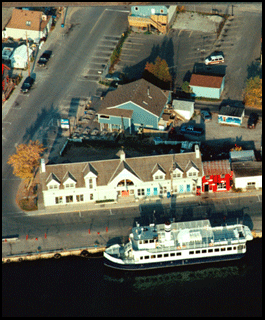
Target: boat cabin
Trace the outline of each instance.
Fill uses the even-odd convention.
[[[133,246],[139,250],[144,249],[152,249],[156,248],[156,245],[158,241],[158,235],[157,230],[154,224],[149,224],[151,225],[142,227],[138,226],[132,229],[132,233],[130,234],[130,238]]]

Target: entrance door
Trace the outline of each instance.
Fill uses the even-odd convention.
[[[209,192],[209,185],[207,184],[204,185],[204,190],[205,192]]]
[[[129,191],[124,190],[124,191],[121,192],[122,197],[130,196],[129,195]]]

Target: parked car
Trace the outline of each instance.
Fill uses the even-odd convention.
[[[205,59],[205,64],[208,65],[223,63],[224,61],[224,56],[222,52],[215,51],[214,53],[213,53]]]
[[[21,87],[21,92],[26,93],[28,92],[34,83],[34,79],[32,77],[28,76],[24,81]]]
[[[50,58],[52,54],[52,51],[51,50],[48,50],[44,51],[44,52],[39,59],[37,63],[39,67],[40,66],[46,66],[46,65]]]
[[[212,117],[211,113],[205,110],[201,110],[201,112],[200,110],[201,116],[204,120],[205,121],[209,121],[213,118]]]
[[[205,131],[201,128],[197,128],[193,125],[182,125],[180,128],[180,133],[187,134],[198,135],[202,135],[204,132]]]
[[[252,112],[249,117],[248,122],[248,128],[252,129],[255,128],[258,120],[258,114],[254,112]]]

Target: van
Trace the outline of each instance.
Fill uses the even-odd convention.
[[[205,59],[205,63],[206,65],[217,64],[222,63],[224,62],[224,58],[223,54],[212,54]]]

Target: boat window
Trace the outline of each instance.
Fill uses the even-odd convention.
[[[144,240],[145,245],[147,242],[148,244],[148,240]]]
[[[177,256],[181,256],[181,252],[177,252]]]
[[[162,256],[162,254],[158,254],[157,257],[157,258],[161,258]]]
[[[205,249],[201,251],[203,252],[201,253],[206,253],[206,249]]]
[[[148,259],[149,259],[149,256],[146,256],[143,258]]]
[[[154,243],[154,240],[152,239],[149,240],[150,243]]]
[[[140,256],[140,260],[143,260],[143,256]]]
[[[140,239],[139,244],[142,244],[142,240],[141,241]]]
[[[171,258],[172,257],[175,256],[175,251],[174,253],[170,253]]]
[[[200,250],[196,250],[196,254],[199,254],[200,252]]]
[[[168,257],[169,256],[167,252],[166,254],[165,252],[164,257]]]
[[[234,245],[233,250],[237,250],[237,247],[235,246]]]
[[[194,254],[194,251],[190,251],[189,254]]]
[[[221,251],[225,251],[225,248],[221,248]]]
[[[215,248],[214,250],[215,252],[219,252],[221,250],[219,248]]]
[[[208,249],[208,253],[212,253],[213,251],[213,249]]]
[[[231,251],[232,249],[232,247],[227,247],[227,251]]]
[[[151,259],[153,259],[157,257],[155,255],[151,255]]]

